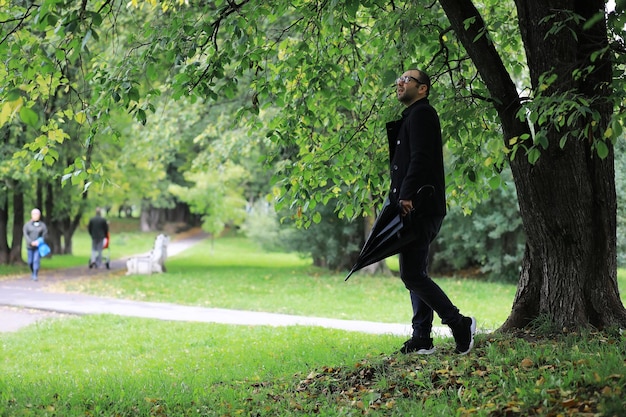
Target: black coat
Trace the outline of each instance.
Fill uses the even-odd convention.
[[[104,239],[107,235],[109,230],[107,221],[102,217],[97,215],[90,219],[88,226],[88,231],[90,235],[94,241],[99,241]]]
[[[402,114],[402,119],[386,123],[389,145],[391,180],[389,196],[391,202],[395,204],[400,200],[413,200],[414,204],[417,191],[424,185],[431,185],[435,188],[432,197],[419,206],[420,215],[429,216],[442,216],[446,215],[445,182],[441,130],[439,119],[435,109],[430,105],[427,97],[419,100],[404,110]]]

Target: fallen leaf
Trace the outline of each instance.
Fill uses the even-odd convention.
[[[526,369],[530,368],[534,366],[534,362],[529,358],[524,358],[521,362],[521,366]]]
[[[575,398],[571,398],[569,399],[564,400],[560,403],[564,406],[563,407],[569,408],[573,408],[578,407],[579,403],[579,401]]]

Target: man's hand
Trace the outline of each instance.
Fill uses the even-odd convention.
[[[400,209],[401,211],[401,215],[404,216],[410,213],[413,209],[413,205],[411,200],[399,200]]]

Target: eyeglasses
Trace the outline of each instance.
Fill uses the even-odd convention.
[[[419,84],[425,85],[426,83],[421,82],[421,81],[414,77],[410,76],[400,76],[400,77],[396,79],[396,85],[401,83],[401,82],[405,84],[410,82],[412,80]]]

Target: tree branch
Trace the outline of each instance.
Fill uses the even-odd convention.
[[[223,20],[224,20],[232,14],[238,12],[243,6],[249,2],[249,0],[242,0],[239,4],[231,0],[227,0],[228,7],[224,8],[219,15],[210,26],[213,28],[211,34],[207,38],[207,42],[199,46],[201,50],[210,42],[212,42],[216,52],[219,49],[217,41],[220,26]],[[196,82],[189,86],[189,91],[193,91],[207,75],[211,67],[210,65],[207,65],[202,72],[196,81]]]
[[[29,6],[25,13],[21,17],[17,18],[9,19],[4,21],[0,21],[0,24],[4,25],[4,24],[12,22],[18,22],[15,27],[14,27],[4,36],[2,40],[0,40],[0,44],[3,44],[8,38],[10,36],[18,30],[24,23],[29,16],[30,18],[31,10],[39,6],[33,5]]]
[[[506,137],[512,137],[527,129],[525,125],[520,123],[516,115],[521,106],[520,99],[515,86],[505,66],[488,34],[483,18],[477,10],[471,0],[439,0],[456,34],[471,58],[488,89],[494,101],[494,106],[501,120]]]

